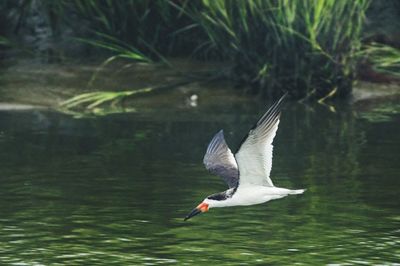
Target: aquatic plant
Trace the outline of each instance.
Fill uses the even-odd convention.
[[[377,43],[372,43],[368,45],[365,45],[363,50],[359,53],[368,61],[369,61],[375,71],[379,72],[400,78],[400,49],[383,44]]]
[[[361,33],[364,20],[365,12],[369,4],[368,0],[349,1],[343,0],[324,0],[314,1],[306,0],[290,1],[286,0],[266,1],[216,0],[203,0],[201,9],[189,9],[185,12],[192,17],[207,34],[208,40],[201,45],[217,50],[223,58],[232,60],[231,78],[243,83],[252,85],[256,92],[266,95],[276,95],[288,90],[294,98],[312,97],[318,99],[328,96],[345,96],[350,93],[356,62],[356,53],[360,48]]]
[[[84,39],[90,39],[92,44],[99,47],[109,49],[108,44],[122,44],[131,48],[130,50],[136,54],[140,51],[141,58],[145,55],[148,59],[165,61],[163,57],[170,54],[177,55],[192,48],[187,46],[191,39],[189,35],[181,35],[175,34],[176,31],[185,27],[189,24],[189,18],[180,11],[170,4],[170,1],[157,1],[145,0],[137,1],[133,0],[121,1],[95,0],[75,0],[66,7],[78,17],[86,22],[90,34],[85,33]],[[124,55],[129,56],[134,54],[121,53]],[[137,60],[136,55],[130,59]],[[186,1],[180,1],[183,6]]]
[[[168,62],[163,55],[177,55],[173,51],[181,46],[190,48],[195,55],[210,61],[223,60],[228,62],[228,71],[224,71],[224,77],[234,80],[243,87],[250,85],[253,92],[263,96],[271,97],[282,94],[282,91],[288,91],[293,98],[302,99],[317,99],[320,103],[331,97],[345,97],[350,93],[361,46],[361,36],[365,15],[370,0],[347,1],[343,0],[322,0],[318,1],[302,0],[295,1],[281,0],[272,1],[268,0],[248,1],[235,0],[169,1],[131,1],[121,2],[75,0],[74,4],[77,11],[81,16],[87,16],[90,21],[96,21],[89,26],[96,29],[91,38],[79,39],[94,46],[111,51],[113,55],[105,60],[101,67],[118,58],[126,58],[142,62],[150,63],[154,60]],[[63,106],[73,108],[86,104],[88,108],[129,96],[128,91],[111,93],[107,92],[100,94],[79,95]]]
[[[250,87],[252,92],[261,96],[271,96],[281,95],[283,91],[288,91],[293,98],[325,100],[334,97],[346,97],[351,91],[352,83],[355,77],[355,68],[360,57],[361,37],[365,16],[370,0],[299,0],[295,1],[283,0],[202,0],[196,1],[180,0],[140,0],[113,1],[105,0],[90,0],[56,1],[42,0],[50,15],[71,23],[71,28],[76,27],[71,17],[78,21],[81,28],[75,41],[80,41],[107,52],[108,57],[103,63],[100,68],[117,59],[122,58],[144,63],[161,62],[168,64],[166,57],[187,56],[191,55],[210,61],[227,61],[227,71],[224,71],[224,77],[236,81],[240,88]],[[390,61],[390,66],[383,62],[375,49],[377,68],[384,68],[388,71],[393,71],[392,66],[397,66],[395,61]],[[380,51],[397,56],[392,51]],[[26,4],[32,0],[25,0]]]
[[[122,99],[135,94],[145,93],[149,92],[153,90],[153,88],[145,88],[141,89],[128,91],[120,91],[116,92],[110,91],[100,91],[85,93],[76,96],[72,98],[61,103],[61,106],[68,109],[87,104],[86,109],[92,109],[98,106],[107,102],[110,102],[111,104],[115,104],[122,100]]]
[[[132,111],[136,109],[132,108],[121,108],[120,102],[130,97],[147,94],[149,93],[171,89],[192,83],[199,79],[207,81],[215,77],[211,77],[207,79],[204,77],[190,77],[164,85],[156,86],[120,91],[97,91],[80,94],[60,103],[61,112],[70,113],[75,116],[79,115],[83,115],[86,113],[97,115],[102,115],[112,113],[125,112],[128,110]]]

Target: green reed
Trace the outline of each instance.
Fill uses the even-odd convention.
[[[293,98],[302,99],[316,99],[321,102],[332,97],[346,97],[351,91],[352,83],[355,77],[355,68],[360,57],[361,35],[369,0],[357,0],[353,1],[341,0],[255,0],[251,1],[239,0],[157,1],[144,0],[138,1],[76,0],[68,5],[80,17],[86,19],[92,34],[79,40],[110,51],[112,55],[102,64],[105,65],[118,58],[125,58],[148,63],[159,61],[168,62],[164,56],[194,55],[210,61],[219,60],[226,61],[228,66],[227,77],[246,87],[250,86],[253,92],[263,96],[281,95],[283,91],[288,91]],[[89,108],[93,104],[108,102],[97,99],[100,94],[78,101],[72,101],[72,107],[86,103]],[[114,96],[118,99],[127,96],[125,92]],[[105,99],[114,99],[107,91]]]
[[[266,96],[281,95],[283,91],[288,91],[293,98],[324,100],[331,97],[346,97],[351,91],[352,82],[355,78],[355,68],[359,59],[365,13],[371,0],[251,0],[181,0],[129,0],[121,1],[99,0],[60,0],[56,1],[42,0],[48,8],[53,17],[60,21],[70,22],[73,29],[78,24],[82,29],[76,39],[109,52],[109,56],[101,66],[120,58],[147,63],[161,61],[168,64],[167,57],[194,56],[210,61],[218,60],[227,62],[227,71],[223,71],[225,77],[235,81],[242,87],[251,87],[254,93]],[[376,55],[372,61],[382,65],[380,57]],[[385,55],[392,53],[386,51]],[[96,102],[95,96],[92,103]]]
[[[111,50],[118,46],[117,51],[115,53],[140,62],[146,56],[146,61],[155,60],[165,61],[164,56],[172,54],[176,55],[185,50],[184,48],[190,40],[190,36],[178,35],[174,32],[185,27],[189,24],[189,18],[184,15],[167,1],[163,0],[132,0],[120,1],[98,0],[74,0],[66,7],[87,23],[90,32],[83,37],[95,46]],[[124,48],[120,49],[122,45]]]
[[[320,99],[327,96],[345,96],[350,93],[357,59],[356,54],[360,47],[362,29],[366,10],[369,4],[368,0],[349,1],[345,0],[277,0],[273,1],[265,0],[244,1],[240,0],[202,0],[202,9],[192,9],[187,12],[200,26],[206,32],[208,39],[203,45],[216,50],[226,59],[232,60],[231,78],[250,85],[261,94],[280,94],[284,91],[288,91],[296,98],[310,97]]]
[[[361,55],[370,63],[375,71],[390,75],[396,77],[400,78],[400,49],[386,45],[377,43],[373,43],[364,46],[362,52],[361,50]]]

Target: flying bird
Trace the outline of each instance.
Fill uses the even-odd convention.
[[[224,137],[223,130],[220,130],[213,138],[209,144],[204,157],[203,162],[207,170],[214,174],[219,176],[225,181],[228,186],[227,190],[219,193],[213,194],[207,197],[184,218],[185,221],[198,214],[206,212],[211,208],[254,205],[285,197],[289,195],[301,194],[306,190],[302,189],[293,190],[274,186],[270,176],[272,166],[273,148],[272,143],[277,131],[279,122],[282,103],[287,93],[276,102],[267,111],[258,121],[244,138],[238,150],[234,155],[226,144]]]

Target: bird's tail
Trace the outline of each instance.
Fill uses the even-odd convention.
[[[307,190],[305,189],[298,189],[296,190],[291,190],[290,193],[292,195],[301,194]]]

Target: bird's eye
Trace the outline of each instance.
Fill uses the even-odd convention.
[[[207,197],[207,199],[214,200],[218,201],[226,199],[226,194],[224,193],[217,193],[212,195],[211,195]]]

